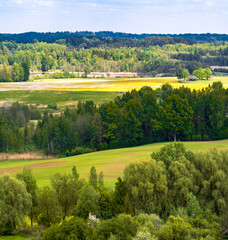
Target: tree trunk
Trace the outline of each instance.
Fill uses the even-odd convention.
[[[31,214],[31,228],[33,228],[33,214]]]
[[[176,133],[174,133],[174,142],[176,142]]]

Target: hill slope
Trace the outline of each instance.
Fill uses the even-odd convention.
[[[31,167],[36,178],[39,186],[49,185],[49,180],[52,175],[58,172],[65,173],[70,173],[73,165],[76,166],[81,178],[88,178],[90,169],[94,165],[96,168],[98,173],[103,170],[105,179],[106,185],[112,185],[116,181],[117,177],[122,176],[124,168],[127,164],[133,161],[146,160],[150,160],[150,154],[154,151],[158,151],[165,143],[156,143],[142,146],[127,148],[103,151],[87,154],[65,158],[56,159],[52,160],[28,160],[4,161],[0,162],[0,174],[6,173],[15,174],[23,169],[24,166]],[[228,139],[226,140],[215,141],[207,142],[186,142],[184,143],[187,149],[189,149],[195,152],[198,151],[206,151],[213,148],[217,148],[221,150],[228,150]]]

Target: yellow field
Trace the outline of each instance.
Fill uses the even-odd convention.
[[[117,92],[125,92],[134,89],[138,90],[144,86],[149,86],[155,89],[161,87],[163,84],[168,83],[174,87],[174,88],[178,88],[182,86],[189,87],[189,88],[198,90],[206,87],[214,82],[221,81],[224,87],[228,89],[228,77],[214,77],[209,80],[187,81],[188,82],[181,81],[175,77],[164,78],[161,77],[157,78],[131,78],[109,79],[102,79],[104,80],[96,79],[81,80],[81,82],[73,82],[65,87],[62,85],[64,87],[55,86],[57,87],[51,86],[46,88],[47,90],[66,91],[101,91],[110,92],[108,91]]]
[[[81,78],[73,79],[45,79],[26,82],[21,83],[21,82],[0,83],[0,91],[11,91],[26,90],[31,91],[42,90],[65,91],[69,91],[106,92],[125,92],[134,89],[140,90],[139,89],[144,86],[149,86],[155,89],[160,87],[164,84],[167,83],[171,84],[174,88],[178,88],[182,86],[188,87],[192,89],[201,89],[206,87],[210,84],[217,81],[221,81],[224,87],[228,89],[228,77],[219,77],[215,76],[210,80],[188,81],[186,83],[177,79],[176,77],[169,77],[165,78],[161,77],[155,78],[89,78],[85,79]]]

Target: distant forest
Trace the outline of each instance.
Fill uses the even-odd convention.
[[[177,43],[171,43],[175,38],[166,38],[151,37],[139,41],[142,47],[122,47],[121,42],[113,42],[108,38],[109,46],[93,39],[81,38],[81,42],[74,38],[67,40],[59,40],[59,43],[55,43],[37,42],[24,44],[7,41],[0,43],[0,81],[27,81],[26,74],[28,67],[31,72],[44,71],[42,72],[52,71],[81,72],[136,72],[142,76],[146,75],[153,76],[166,73],[166,76],[176,76],[177,69],[181,67],[188,69],[190,74],[200,67],[206,68],[212,66],[228,66],[228,42],[200,43],[195,44]],[[98,47],[91,47],[97,45],[94,43],[98,43]],[[72,41],[68,44],[63,42]],[[135,40],[129,39],[129,42]]]
[[[208,33],[204,34],[193,34],[189,33],[183,34],[138,34],[126,33],[106,31],[94,32],[87,31],[75,32],[65,32],[54,32],[56,33],[49,32],[45,33],[33,32],[29,32],[17,34],[0,34],[0,42],[5,41],[15,41],[18,43],[31,43],[35,40],[41,41],[49,43],[53,43],[61,39],[66,39],[70,42],[70,38],[77,38],[79,39],[84,37],[89,38],[97,38],[104,41],[111,38],[118,39],[131,39],[136,41],[131,41],[136,43],[140,40],[150,37],[171,37],[175,39],[173,40],[179,42],[181,37],[181,39],[191,40],[192,44],[198,42],[198,41],[205,42],[228,41],[228,34],[212,34]]]

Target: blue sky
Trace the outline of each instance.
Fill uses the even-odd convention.
[[[228,0],[134,0],[64,0],[0,0],[0,33],[16,33],[30,31],[48,32],[63,31],[101,31],[105,30],[119,32],[142,33],[208,33],[228,33]]]

